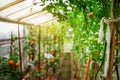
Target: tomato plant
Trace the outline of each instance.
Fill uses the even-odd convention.
[[[20,79],[20,69],[19,68],[14,66],[14,63],[16,63],[12,60],[6,59],[8,58],[0,57],[0,79],[3,80],[9,79],[10,80],[15,80]]]
[[[42,11],[46,10],[59,18],[58,21],[58,23],[53,23],[50,25],[45,25],[42,27],[41,28],[41,34],[39,38],[38,37],[38,32],[39,34],[38,28],[37,26],[29,25],[28,30],[28,34],[24,36],[23,45],[22,43],[23,50],[23,54],[27,54],[27,57],[22,55],[22,57],[27,58],[29,58],[29,62],[33,64],[34,60],[39,58],[41,59],[39,63],[45,63],[42,61],[46,60],[46,62],[45,64],[41,66],[39,65],[39,69],[41,69],[40,67],[45,67],[47,72],[50,68],[54,69],[59,66],[59,58],[63,55],[64,49],[64,47],[65,39],[67,43],[67,39],[70,44],[74,44],[73,45],[71,53],[75,54],[74,58],[75,64],[80,63],[80,67],[84,67],[88,60],[89,61],[95,62],[94,66],[95,64],[98,65],[98,63],[103,64],[106,57],[105,52],[106,47],[106,43],[105,38],[99,45],[98,43],[98,39],[99,23],[102,17],[104,17],[109,18],[110,16],[110,0],[105,0],[107,1],[101,0],[96,0],[98,1],[93,0],[46,0],[42,0],[40,4],[40,6],[42,6],[46,4],[49,1],[49,4],[46,5]],[[7,66],[13,69],[16,68],[18,69],[19,65],[18,49],[16,45],[14,44],[11,47],[11,52],[10,57],[7,61]],[[115,24],[116,28],[115,39],[115,46],[117,57],[120,49],[119,44],[120,46],[120,42],[119,41],[120,39],[119,34],[120,36],[119,22],[116,22]],[[117,0],[115,0],[114,7],[113,6],[114,17],[116,18],[118,17],[120,12],[119,7],[119,1]],[[47,53],[50,53],[55,58],[50,59],[46,59],[44,55]],[[42,78],[40,79],[44,79],[44,76],[41,76],[41,72],[38,71],[38,72],[37,76]],[[17,37],[15,36],[11,39],[14,43],[17,41]],[[89,70],[92,71],[90,74],[94,74],[94,70],[96,72],[97,69],[93,69],[94,67]],[[34,0],[33,3],[33,5],[37,5],[38,3]],[[40,56],[38,56],[38,49],[40,52]],[[104,33],[106,32],[106,24],[105,26]],[[69,35],[73,37],[69,37],[68,38],[67,34],[71,34]],[[72,38],[73,41],[69,42],[70,38]],[[71,27],[72,31],[67,30]],[[39,44],[38,45],[39,39],[41,44]],[[94,79],[89,78],[92,80]],[[39,45],[39,49],[38,47]],[[104,56],[105,54],[105,58]]]

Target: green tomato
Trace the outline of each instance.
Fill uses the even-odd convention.
[[[87,34],[86,33],[85,31],[81,34],[83,34],[83,36]]]
[[[83,42],[84,40],[84,38],[81,38],[80,41]]]
[[[89,38],[90,41],[94,41],[94,38],[92,37]]]
[[[84,41],[83,44],[88,45],[88,41]]]

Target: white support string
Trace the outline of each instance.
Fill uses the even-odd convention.
[[[100,22],[100,26],[99,35],[98,42],[99,44],[102,40],[104,36],[104,32],[103,29],[104,25],[103,20],[106,18],[104,17],[103,17]]]
[[[116,22],[120,21],[120,17],[117,17],[119,18],[109,20],[109,22]]]
[[[107,55],[106,59],[104,69],[105,70],[104,75],[106,77],[108,72],[109,64],[109,60],[110,48],[110,37],[111,39],[110,35],[111,37],[110,30],[109,22],[110,21],[106,20],[104,21],[107,25],[106,38],[107,45],[106,48],[106,57]]]
[[[109,65],[109,61],[110,47],[110,37],[111,39],[110,34],[110,26],[109,25],[110,21],[104,17],[101,19],[100,26],[99,34],[98,43],[100,43],[101,42],[104,36],[104,30],[103,32],[104,24],[105,22],[107,24],[106,37],[107,46],[106,47],[106,59],[104,67],[104,77],[106,77],[108,72]]]

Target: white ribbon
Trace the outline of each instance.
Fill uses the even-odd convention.
[[[101,20],[100,25],[99,35],[98,42],[99,44],[101,42],[104,36],[104,32],[103,29],[104,25],[103,21],[105,18],[104,16]]]
[[[104,77],[106,77],[108,72],[109,65],[109,61],[110,47],[110,37],[111,39],[110,35],[110,31],[109,20],[105,19],[105,18],[104,16],[101,20],[99,34],[98,42],[99,44],[102,40],[104,36],[104,30],[103,32],[104,23],[108,24],[107,25],[106,36],[107,47],[106,45],[106,57],[107,55],[104,67]]]

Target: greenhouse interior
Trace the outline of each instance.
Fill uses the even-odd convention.
[[[0,0],[0,80],[120,80],[120,0]]]

